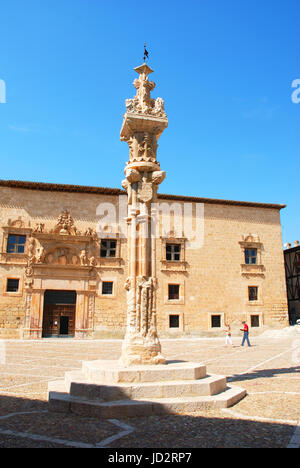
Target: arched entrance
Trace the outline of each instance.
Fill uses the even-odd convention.
[[[43,328],[42,337],[72,337],[75,333],[75,323],[76,301],[76,291],[58,290],[46,290],[44,294]]]

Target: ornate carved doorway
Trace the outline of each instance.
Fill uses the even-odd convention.
[[[67,336],[72,337],[75,333],[75,321],[76,299],[76,291],[47,290],[45,291],[44,300],[43,325],[43,330],[42,337],[65,337]]]

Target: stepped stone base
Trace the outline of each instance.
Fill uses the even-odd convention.
[[[56,412],[70,412],[82,415],[103,418],[118,418],[144,416],[159,414],[192,412],[213,407],[222,408],[232,406],[247,394],[243,388],[227,386],[226,377],[206,374],[206,367],[198,363],[169,361],[164,365],[151,365],[124,367],[117,361],[104,361],[100,360],[83,362],[81,371],[71,371],[66,373],[64,380],[49,382],[49,410]]]

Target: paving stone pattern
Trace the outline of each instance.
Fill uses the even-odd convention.
[[[113,419],[103,420],[75,415],[48,412],[47,386],[49,381],[62,379],[66,371],[79,370],[83,361],[101,359],[119,359],[122,342],[117,340],[105,341],[84,341],[68,339],[49,339],[29,341],[11,340],[1,342],[0,371],[0,448],[80,448],[106,447],[111,448],[157,448],[248,447],[293,448],[300,447],[300,332],[295,326],[289,333],[278,333],[274,335],[252,337],[252,348],[241,347],[241,338],[233,337],[234,347],[226,346],[222,338],[161,340],[162,350],[167,359],[199,362],[205,365],[208,373],[226,375],[229,383],[247,389],[247,396],[233,407],[226,409],[210,409],[188,414],[173,414],[117,420]]]

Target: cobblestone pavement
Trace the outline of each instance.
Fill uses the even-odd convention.
[[[122,341],[112,340],[81,341],[70,339],[48,339],[32,341],[0,341],[0,447],[70,448],[74,447],[145,448],[249,447],[292,448],[300,447],[300,332],[297,327],[292,327],[291,333],[278,333],[273,336],[267,334],[252,338],[252,348],[240,347],[240,337],[233,337],[233,347],[224,345],[224,340],[220,338],[161,340],[163,354],[170,360],[176,359],[204,363],[208,373],[226,375],[230,382],[246,389],[247,397],[229,409],[207,410],[189,414],[175,414],[117,420],[100,420],[68,414],[49,413],[47,401],[47,381],[61,379],[68,370],[80,369],[82,360],[107,359],[119,359]]]

